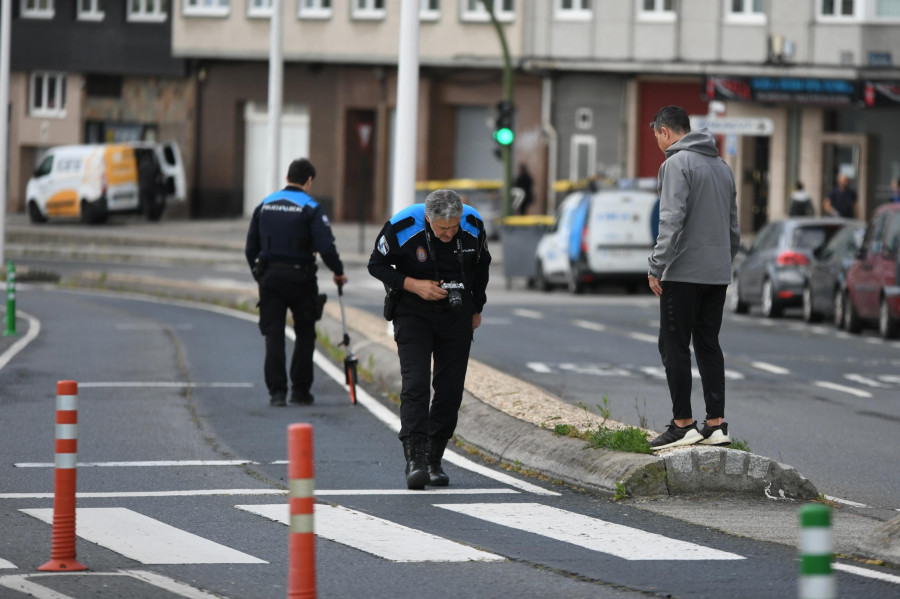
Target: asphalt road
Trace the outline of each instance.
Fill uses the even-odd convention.
[[[312,408],[269,408],[261,377],[262,342],[252,318],[239,313],[110,295],[25,287],[19,291],[19,306],[40,321],[41,334],[2,369],[3,459],[0,463],[0,597],[19,598],[25,582],[32,597],[194,597],[265,598],[284,597],[287,577],[286,478],[286,431],[290,422],[309,422],[315,429],[318,591],[320,597],[629,597],[789,597],[796,593],[796,548],[734,536],[543,481],[525,478],[475,461],[447,465],[452,484],[447,493],[404,491],[401,449],[389,422],[396,409],[388,403],[384,421],[361,405],[351,406],[344,390],[328,376],[325,360],[317,371]],[[92,571],[45,577],[34,570],[49,559],[55,381],[71,378],[79,382],[78,513],[79,538],[77,558]],[[845,596],[882,598],[897,590],[893,583],[837,572],[838,584]]]

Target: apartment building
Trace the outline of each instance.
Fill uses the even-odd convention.
[[[26,205],[25,188],[32,171],[44,150],[55,145],[113,141],[148,140],[177,140],[189,167],[193,156],[193,138],[194,80],[187,78],[186,60],[172,57],[171,48],[171,8],[166,0],[14,0],[11,26],[9,166],[9,211],[24,211]]]
[[[738,183],[742,228],[749,234],[768,220],[785,216],[788,196],[796,181],[802,181],[818,206],[839,172],[849,173],[859,193],[861,215],[868,215],[889,196],[889,181],[900,174],[900,72],[895,61],[900,57],[900,0],[555,0],[548,2],[526,2],[522,72],[548,72],[552,120],[557,142],[557,178],[578,179],[591,176],[655,176],[663,157],[646,126],[660,106],[681,104],[693,115],[717,114],[746,121],[771,118],[773,127],[763,135],[721,135],[721,154],[732,165]]]
[[[388,216],[392,166],[401,1],[397,0],[285,0],[284,5],[284,87],[280,153],[283,173],[292,157],[309,156],[318,169],[314,193],[335,220],[381,222]],[[180,0],[176,6],[172,42],[173,56],[191,61],[198,84],[197,107],[198,131],[195,213],[206,216],[248,214],[270,190],[265,179],[269,36],[271,0]],[[466,178],[500,180],[503,165],[494,153],[490,115],[502,95],[502,55],[499,39],[482,4],[476,0],[420,0],[418,125],[415,173],[418,181]],[[539,186],[546,181],[546,154],[540,119],[541,78],[520,74],[515,79],[518,137],[516,160],[528,163]],[[497,1],[497,14],[512,52],[518,59],[523,42],[523,23],[514,0]]]

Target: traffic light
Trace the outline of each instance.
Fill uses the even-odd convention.
[[[493,136],[496,142],[502,146],[511,146],[514,140],[513,122],[514,118],[515,108],[511,101],[503,100],[496,105],[495,128]]]

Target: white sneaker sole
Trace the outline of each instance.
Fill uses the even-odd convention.
[[[690,430],[683,438],[668,444],[656,447],[651,447],[652,451],[657,451],[665,449],[696,444],[704,440],[703,436],[696,430]]]
[[[707,445],[718,446],[731,445],[731,440],[729,436],[725,434],[720,430],[715,430],[709,438],[702,439],[698,444]]]

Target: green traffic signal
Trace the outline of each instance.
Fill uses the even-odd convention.
[[[498,129],[494,134],[494,138],[499,145],[507,146],[512,144],[514,140],[514,132],[509,128],[503,127],[505,128]]]

